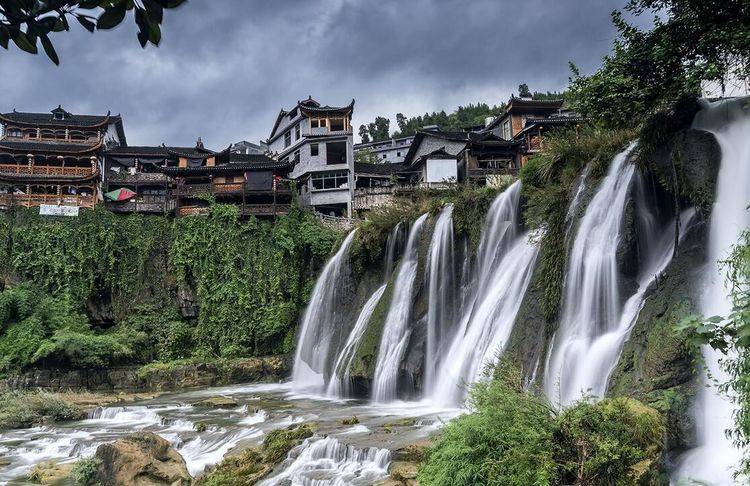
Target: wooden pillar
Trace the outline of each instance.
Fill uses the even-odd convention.
[[[245,216],[246,212],[246,177],[245,179],[243,175],[242,192],[242,215]]]

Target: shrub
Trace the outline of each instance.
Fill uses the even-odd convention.
[[[75,480],[77,485],[84,486],[94,486],[100,484],[100,477],[99,468],[101,464],[101,459],[94,457],[81,459],[76,462],[72,470],[72,475]]]
[[[81,419],[86,415],[83,411],[74,405],[53,394],[42,392],[7,392],[0,394],[0,429],[30,427],[46,421],[55,422]]]
[[[445,428],[442,435],[427,452],[427,461],[419,468],[419,484],[441,486],[488,484],[513,484],[546,485],[554,482],[556,470],[552,457],[553,452],[552,443],[553,422],[550,409],[542,399],[524,390],[520,372],[502,361],[495,371],[494,379],[477,383],[471,388],[470,407],[475,411],[452,420]]]

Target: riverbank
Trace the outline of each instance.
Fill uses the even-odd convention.
[[[252,382],[278,382],[289,376],[291,365],[289,355],[277,355],[254,358],[220,359],[209,361],[197,361],[191,360],[167,362],[156,362],[141,366],[128,366],[100,369],[65,370],[61,369],[33,369],[7,377],[0,382],[0,390],[42,390],[50,392],[82,391],[113,394],[111,393],[165,392]]]

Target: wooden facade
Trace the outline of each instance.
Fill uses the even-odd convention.
[[[14,111],[0,115],[3,132],[0,141],[0,208],[7,208],[12,206],[37,207],[44,205],[69,206],[80,208],[92,208],[99,200],[100,161],[99,154],[107,145],[117,145],[126,142],[120,116],[74,115],[59,107],[48,113],[23,113]]]

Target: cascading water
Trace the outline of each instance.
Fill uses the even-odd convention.
[[[350,384],[350,369],[361,340],[366,330],[370,319],[376,307],[384,293],[393,270],[395,260],[401,241],[401,222],[398,222],[389,235],[386,244],[386,253],[384,278],[385,283],[377,289],[363,306],[344,346],[338,356],[333,368],[326,392],[329,397],[345,397],[351,395]]]
[[[340,312],[340,294],[344,272],[348,267],[348,255],[357,230],[353,230],[346,238],[337,252],[326,264],[316,283],[303,318],[300,335],[297,345],[293,371],[293,383],[295,388],[325,391],[325,375],[334,343],[335,335],[341,331],[347,317]]]
[[[452,215],[454,206],[449,204],[444,207],[436,222],[429,249],[425,272],[429,298],[427,314],[427,345],[425,363],[425,385],[427,389],[432,389],[436,378],[435,373],[444,355],[441,345],[445,346],[456,315],[458,301],[455,262],[454,236]]]
[[[619,320],[621,305],[616,255],[623,213],[627,198],[629,186],[635,167],[627,160],[635,144],[615,157],[606,176],[583,216],[573,246],[566,275],[563,317],[549,353],[544,382],[546,394],[553,402],[566,405],[580,397],[588,389],[580,390],[579,375],[591,371],[596,372],[588,363],[588,352],[592,340],[609,331]]]
[[[693,128],[709,131],[714,134],[721,148],[722,155],[716,190],[716,196],[711,216],[708,247],[708,267],[704,273],[706,285],[701,301],[701,311],[705,316],[726,315],[731,311],[731,303],[718,262],[727,257],[731,247],[738,242],[741,232],[750,228],[750,214],[747,209],[750,203],[750,116],[742,106],[743,101],[738,99],[705,104],[694,120]],[[733,426],[733,405],[730,400],[718,392],[714,384],[704,376],[703,381],[707,386],[702,386],[695,409],[695,417],[699,446],[684,455],[677,476],[719,485],[734,484],[731,471],[739,465],[741,453],[725,435],[725,431]],[[726,382],[728,376],[719,364],[720,354],[709,347],[704,347],[703,352],[708,372],[715,379],[722,383]]]
[[[484,367],[505,347],[524,294],[529,283],[538,251],[537,246],[530,243],[527,234],[521,233],[518,217],[520,198],[520,182],[516,182],[494,200],[487,215],[479,246],[471,294],[474,298],[469,301],[454,333],[446,346],[445,359],[438,368],[435,381],[427,391],[427,395],[436,403],[447,405],[457,405],[465,395],[462,385],[478,380]]]
[[[659,223],[641,177],[629,159],[635,143],[615,157],[607,174],[585,212],[573,243],[566,275],[563,313],[558,331],[552,342],[545,371],[544,384],[546,394],[553,403],[566,406],[585,396],[602,397],[605,391],[608,379],[619,357],[622,346],[638,316],[647,290],[652,282],[665,268],[670,261],[674,250],[674,234]],[[625,209],[631,190],[635,202],[639,240],[639,267],[636,290],[624,303],[620,291],[620,274],[618,270],[617,255]],[[690,209],[680,217],[686,222],[693,216]]]
[[[384,284],[376,290],[363,307],[351,332],[334,366],[334,370],[327,388],[327,395],[334,397],[343,397],[351,395],[349,388],[350,382],[350,369],[361,339],[365,332],[370,319],[387,286],[388,285]]]
[[[306,440],[299,446],[291,451],[287,460],[288,465],[284,471],[278,475],[259,483],[264,486],[286,485],[313,486],[332,485],[330,486],[365,484],[374,484],[387,477],[391,454],[389,450],[372,447],[366,448],[360,448],[342,443],[331,437],[321,438],[315,437]]]
[[[372,398],[379,402],[389,401],[396,398],[399,367],[411,334],[409,323],[411,312],[413,292],[418,263],[418,248],[423,226],[429,214],[424,214],[415,221],[410,230],[406,247],[393,284],[393,295],[383,329],[373,381],[373,391]]]

